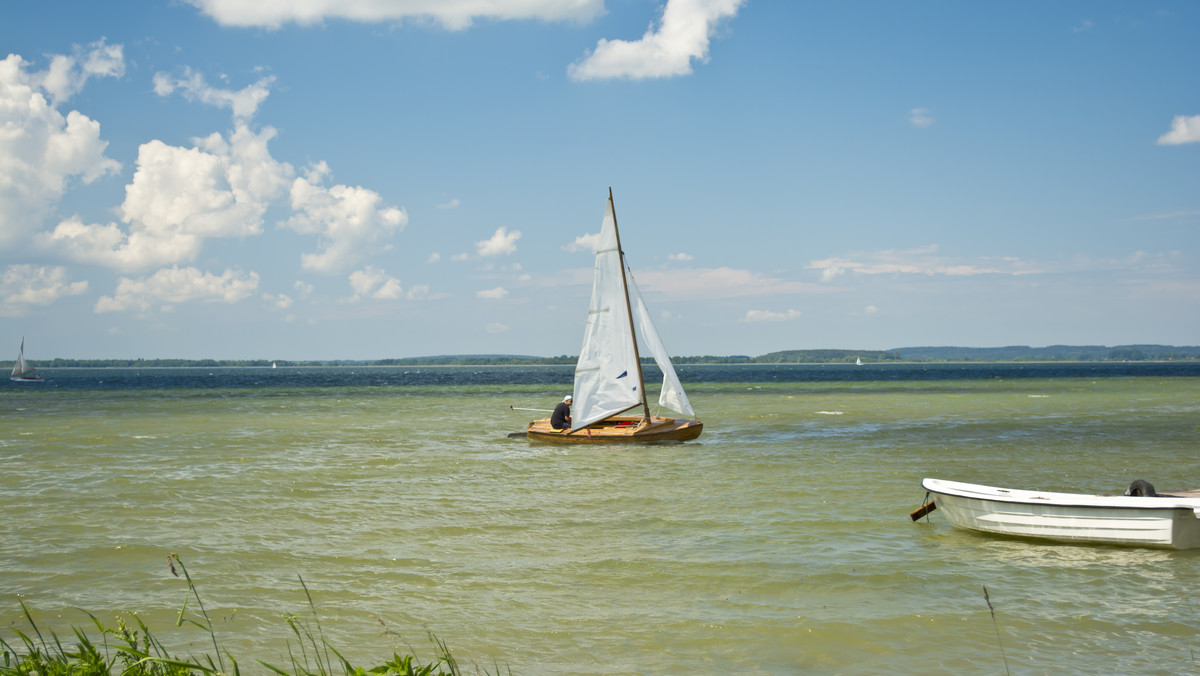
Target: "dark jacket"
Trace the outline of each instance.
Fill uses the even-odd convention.
[[[551,427],[555,429],[565,429],[570,427],[570,407],[566,402],[561,402],[555,408],[550,419]]]

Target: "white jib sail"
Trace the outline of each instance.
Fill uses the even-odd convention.
[[[572,411],[572,429],[578,429],[631,408],[643,400],[635,355],[633,330],[630,323],[622,281],[623,270],[619,252],[614,207],[609,197],[596,251],[593,285],[583,343],[575,372]]]
[[[627,277],[630,299],[633,306],[634,319],[641,346],[650,351],[663,375],[663,381],[658,404],[669,409],[695,417],[695,414],[685,393],[641,295],[631,273]]]

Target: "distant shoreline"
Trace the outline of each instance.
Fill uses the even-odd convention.
[[[731,366],[796,365],[855,365],[861,360],[863,366],[887,364],[937,364],[1160,363],[1200,361],[1200,346],[1135,345],[1113,346],[1057,346],[1044,347],[1013,346],[988,348],[942,347],[910,347],[883,351],[831,349],[780,351],[754,357],[743,355],[673,356],[673,363],[679,367],[709,365]],[[473,367],[488,366],[574,366],[577,356],[540,357],[526,355],[476,354],[361,360],[204,359],[70,359],[30,360],[38,369],[86,368],[141,369],[164,368],[245,368],[348,367],[353,368],[451,366]],[[647,358],[642,362],[648,364],[653,362]]]
[[[299,362],[279,365],[275,367],[259,365],[221,364],[133,365],[96,365],[82,364],[60,365],[51,363],[38,367],[38,371],[58,369],[126,370],[135,369],[153,370],[210,368],[272,370],[310,368],[365,368],[369,369],[434,367],[443,368],[469,368],[478,367],[501,368],[519,368],[533,366],[574,366],[574,364],[546,363],[496,364],[482,363],[445,363],[427,362],[418,364],[332,363]],[[899,360],[884,362],[865,362],[860,365],[850,362],[693,362],[682,365],[689,367],[706,367],[710,366],[733,367],[790,366],[840,366],[851,367],[937,365],[974,365],[997,364],[1021,365],[1070,364],[1107,364],[1130,363],[1155,364],[1200,362],[1200,358],[1183,358],[1177,359],[1111,360],[917,360],[913,361]],[[11,362],[7,367],[0,361],[0,368],[11,368]],[[654,362],[650,361],[644,364],[652,366]]]

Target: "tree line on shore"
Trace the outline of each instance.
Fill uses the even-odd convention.
[[[671,357],[675,364],[742,364],[857,363],[946,362],[971,361],[980,362],[1031,361],[1161,361],[1200,360],[1200,346],[1132,345],[1110,347],[1104,346],[1060,346],[1043,347],[1012,346],[988,348],[953,347],[922,347],[900,348],[885,351],[832,349],[791,350],[774,352],[758,356],[736,355],[708,355]],[[362,366],[448,366],[573,365],[578,357],[567,355],[546,357],[511,355],[444,355],[438,356],[365,360],[176,359],[75,359],[59,358],[37,361],[38,368],[239,368]],[[643,362],[652,363],[648,357]]]

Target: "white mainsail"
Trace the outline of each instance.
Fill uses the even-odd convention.
[[[23,337],[22,340],[19,355],[14,365],[11,375],[13,377],[22,377],[32,372],[36,369],[29,365],[25,360],[23,356]]]
[[[637,334],[642,346],[649,350],[663,375],[663,381],[658,404],[672,410],[694,417],[695,414],[685,393],[641,295],[638,287],[634,280],[631,272],[626,276],[633,309]]]
[[[572,430],[577,430],[624,411],[645,402],[644,387],[638,362],[637,341],[650,352],[663,374],[659,405],[695,417],[694,413],[632,275],[625,267],[621,252],[611,191],[597,245],[592,293],[583,343],[575,372]]]
[[[613,202],[610,194],[596,250],[592,296],[589,306],[584,338],[576,368],[573,394],[572,429],[576,430],[629,409],[643,401],[633,334],[623,281],[623,266],[620,253]]]

